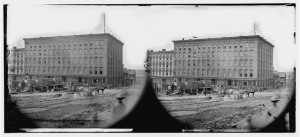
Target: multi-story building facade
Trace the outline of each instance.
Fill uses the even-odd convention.
[[[173,66],[174,68],[173,57],[174,52],[173,50],[169,51],[167,51],[164,49],[161,50],[163,51],[156,51],[150,50],[148,53],[148,57],[150,57],[151,58],[150,63],[150,78],[152,79],[153,83],[159,83],[172,82],[174,78],[173,77]]]
[[[65,82],[69,81],[81,83],[95,83],[118,84],[123,84],[122,74],[123,76],[123,43],[109,33],[104,33],[100,34],[75,35],[67,36],[48,37],[30,38],[24,39],[25,43],[25,53],[26,51],[24,71],[29,78],[44,78],[61,77]]]
[[[134,84],[136,81],[136,71],[131,69],[129,69],[128,72],[129,78],[129,82],[130,84]]]
[[[273,50],[274,46],[269,42],[257,34],[252,36],[225,37],[221,38],[193,39],[189,40],[178,40],[174,41],[174,76],[177,81],[194,81],[206,79],[211,80],[213,84],[229,86],[271,86],[273,77]]]
[[[10,50],[10,53],[8,59],[8,76],[9,80],[13,80],[20,81],[23,79],[24,75],[24,62],[25,54],[25,50],[24,48],[20,48],[12,47],[14,48]]]

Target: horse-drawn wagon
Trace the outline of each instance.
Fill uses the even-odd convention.
[[[192,95],[196,95],[202,93],[206,95],[207,94],[211,93],[212,89],[211,81],[209,80],[202,80],[198,81],[190,81],[183,83],[179,83],[178,86],[182,86],[181,87],[184,93],[186,93]]]

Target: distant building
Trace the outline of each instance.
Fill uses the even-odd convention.
[[[273,45],[262,37],[258,35],[251,36],[226,37],[218,38],[195,39],[187,40],[174,40],[174,76],[177,81],[196,81],[205,79],[207,80],[211,80],[213,84],[229,86],[272,86],[273,76],[273,51],[274,45]]]
[[[60,77],[66,82],[70,81],[80,83],[86,83],[90,84],[95,83],[115,84],[120,85],[123,83],[122,74],[123,76],[123,43],[109,33],[104,33],[100,34],[75,35],[65,36],[48,37],[30,38],[24,38],[26,55],[25,59],[24,72],[30,79],[41,78],[49,78]]]
[[[136,71],[131,69],[128,71],[129,81],[130,82],[128,83],[133,84],[136,82]]]
[[[8,76],[9,80],[21,81],[23,79],[24,75],[24,66],[25,50],[24,48],[20,48],[12,47],[14,48],[10,50],[10,53],[8,59]]]
[[[287,85],[286,84],[286,78],[287,80],[286,76],[286,72],[280,72],[277,74],[279,74],[279,78],[278,82],[280,83],[278,83],[280,87]]]
[[[286,79],[294,79],[295,78],[294,73],[295,72],[286,72]]]
[[[136,71],[131,69],[124,68],[123,71],[124,75],[123,73],[124,77],[124,84],[125,86],[128,85],[134,84],[136,81]]]
[[[162,51],[155,51],[151,50],[147,53],[150,54],[147,56],[151,58],[150,63],[150,77],[153,83],[168,83],[173,81],[174,80],[173,76],[174,70],[173,72],[174,64],[174,58],[173,56],[174,52],[173,50],[169,51],[167,51],[164,49],[160,50]]]

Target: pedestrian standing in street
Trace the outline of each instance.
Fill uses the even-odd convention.
[[[120,93],[119,94],[118,93],[116,97],[117,101],[117,102],[113,108],[112,113],[112,121],[116,121],[123,117],[124,116],[126,111],[126,106],[123,102],[124,97],[125,99],[124,94]]]
[[[179,94],[182,95],[183,95],[183,90],[182,86],[177,87],[179,88]]]
[[[167,95],[171,94],[171,85],[169,85],[168,88]]]

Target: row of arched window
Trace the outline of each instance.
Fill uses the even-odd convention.
[[[99,41],[85,42],[76,41],[78,42],[59,43],[54,43],[46,44],[42,43],[38,44],[33,44],[26,46],[31,49],[42,48],[48,48],[46,49],[53,48],[58,48],[75,47],[86,47],[90,46],[88,47],[95,46],[102,46],[104,45],[104,41],[102,40]]]
[[[89,65],[87,64],[93,65],[91,64],[97,65],[101,65],[103,60],[103,57],[76,57],[72,58],[68,57],[50,57],[38,58],[32,57],[34,58],[26,58],[25,60],[25,64],[73,64],[84,65],[82,64]]]
[[[199,52],[201,51],[195,52],[179,52],[176,54],[176,58],[213,58],[230,57],[253,57],[254,55],[254,50],[249,50],[251,51],[246,50],[244,51],[222,51],[224,52],[218,51],[212,51],[204,52],[206,51]]]
[[[210,76],[227,77],[253,77],[253,69],[219,69],[202,69],[198,68],[198,69],[193,68],[189,68],[185,69],[186,68],[180,69],[175,70],[175,75],[179,75],[179,76],[183,75],[183,76],[187,75],[196,76]]]
[[[268,77],[273,77],[273,71],[271,70],[259,69],[258,72],[258,76],[259,78]]]
[[[23,65],[23,60],[14,60],[12,61],[13,65]]]
[[[108,65],[122,65],[122,60],[120,59],[109,57],[108,56],[107,61]]]
[[[102,75],[103,73],[103,67],[84,67],[78,66],[80,67],[73,66],[75,67],[65,66],[25,66],[25,73],[47,73],[52,74],[50,73],[57,74],[91,74]]]
[[[108,75],[120,75],[122,71],[121,67],[108,67],[107,74]]]
[[[173,63],[171,62],[166,62],[162,61],[164,62],[158,61],[152,61],[154,62],[150,62],[151,67],[172,67],[173,65]]]
[[[219,43],[211,44],[213,43],[208,44],[204,43],[196,45],[177,46],[176,45],[175,50],[180,50],[178,51],[184,50],[182,51],[189,50],[187,51],[196,50],[202,50],[219,49],[229,49],[246,48],[254,48],[254,42],[243,42],[241,43],[225,43],[221,44]]]
[[[8,71],[9,73],[18,74],[22,74],[23,72],[23,67],[21,66],[10,66]]]
[[[16,58],[17,56],[18,58],[21,57],[22,59],[23,55],[23,52],[12,52],[12,56]]]
[[[90,48],[74,49],[52,49],[36,50],[27,50],[26,52],[27,54],[25,55],[32,56],[30,55],[37,56],[47,55],[52,56],[62,56],[79,55],[99,55],[103,54],[104,50],[102,47],[98,48],[97,47],[95,48]]]
[[[259,51],[266,52],[268,54],[272,54],[272,47],[267,45],[268,44],[259,43],[258,46]]]
[[[273,64],[272,66],[272,62],[270,62],[263,60],[258,59],[258,67],[267,68],[272,68]]]
[[[153,68],[151,69],[150,70],[150,74],[153,76],[172,76],[173,72],[173,70],[171,69],[157,68]]]
[[[254,60],[252,59],[239,59],[230,60],[232,59],[227,60],[225,59],[221,60],[219,59],[217,60],[204,59],[200,60],[176,60],[175,62],[175,66],[182,67],[188,66],[201,67],[217,66],[220,67],[225,66],[229,66],[234,67],[232,66],[238,67],[236,66],[245,67],[250,67],[254,66]]]
[[[166,55],[162,54],[163,55],[160,54],[158,55],[150,55],[151,60],[172,60],[173,59],[173,55],[171,54],[164,54]]]

